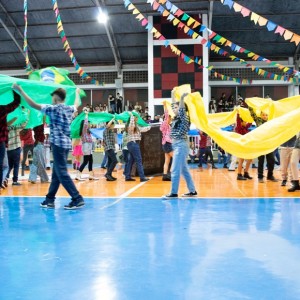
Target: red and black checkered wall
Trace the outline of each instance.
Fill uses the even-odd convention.
[[[195,63],[187,64],[179,57],[172,52],[170,47],[158,46],[154,46],[154,98],[169,98],[171,95],[171,90],[176,86],[184,84],[190,84],[193,92],[198,90],[202,95],[203,83],[203,73],[201,68]],[[159,17],[154,17],[154,26],[159,31],[169,40],[178,39],[190,39],[190,37],[185,34],[183,30],[175,26],[174,26],[163,18]],[[202,59],[202,47],[201,43],[196,45],[174,45],[182,52],[189,57],[193,59],[197,57]],[[196,16],[192,17],[200,22]]]

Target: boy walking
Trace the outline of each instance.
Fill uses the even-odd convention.
[[[65,105],[65,101],[66,93],[64,89],[60,88],[57,89],[51,94],[52,98],[52,105],[46,104],[39,104],[32,100],[23,90],[19,85],[14,84],[13,89],[19,92],[29,105],[34,108],[41,111],[50,118],[50,141],[53,154],[53,166],[51,183],[45,200],[41,203],[41,207],[46,208],[55,208],[55,197],[61,183],[63,186],[71,196],[71,202],[67,205],[63,206],[66,210],[74,210],[83,207],[85,203],[69,175],[67,171],[67,161],[68,153],[71,148],[70,127],[73,113],[76,111],[79,105],[79,89],[76,90],[76,98],[73,106],[69,106]]]

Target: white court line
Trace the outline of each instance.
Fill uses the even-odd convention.
[[[120,202],[130,194],[136,190],[140,187],[147,182],[146,180],[146,182],[142,182],[132,188],[126,192],[124,193],[120,196],[112,203],[108,205],[104,206],[100,208],[102,210],[112,206]],[[150,177],[150,181],[152,178],[154,177]],[[139,198],[141,197],[136,197]]]

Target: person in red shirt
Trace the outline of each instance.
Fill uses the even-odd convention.
[[[23,129],[20,133],[20,138],[22,143],[22,147],[23,155],[21,166],[22,166],[21,173],[22,176],[24,176],[24,173],[25,169],[29,169],[29,166],[26,166],[26,162],[28,158],[28,153],[30,152],[32,156],[33,154],[33,150],[35,141],[34,141],[33,137],[33,133],[32,129]]]
[[[244,175],[242,175],[242,167],[245,160],[246,159],[240,158],[239,157],[238,166],[238,171],[237,180],[243,180],[252,179],[252,177],[248,174],[249,168],[252,162],[252,159],[250,159],[246,160],[246,167],[245,165]],[[237,114],[237,119],[235,128],[235,132],[239,134],[243,135],[247,134],[250,130],[248,129],[251,127],[252,123],[248,123],[244,121],[240,118],[239,114]]]
[[[19,95],[13,91],[13,98],[14,100],[10,103],[6,105],[0,105],[0,183],[4,182],[3,181],[3,164],[6,148],[6,147],[8,140],[8,132],[7,119],[7,115],[16,109],[20,104],[20,99],[21,99]],[[0,194],[1,192],[1,187],[0,189]]]

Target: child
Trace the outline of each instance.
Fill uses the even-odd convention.
[[[161,125],[160,126],[160,130],[162,133],[162,148],[165,155],[165,160],[163,168],[163,175],[162,180],[165,181],[171,181],[171,177],[168,173],[169,166],[173,155],[172,141],[170,136],[171,130],[171,125],[170,127],[171,119],[171,118],[168,113],[167,109],[165,109],[164,119]]]
[[[194,162],[195,164],[195,160],[197,156],[197,152],[198,150],[196,148],[194,143],[192,141],[189,151],[189,156],[191,160],[192,165]]]
[[[103,134],[103,138],[105,153],[107,157],[107,170],[105,176],[107,181],[114,181],[117,179],[111,175],[117,163],[117,159],[115,151],[115,137],[114,128],[115,124],[114,123],[115,119],[113,118],[111,121],[107,122],[106,127]]]
[[[273,176],[274,165],[275,161],[274,156],[274,152],[272,152],[265,155],[259,156],[258,159],[258,179],[260,183],[264,183],[263,175],[265,158],[266,156],[268,173],[267,176],[267,180],[274,182],[275,182],[279,181]],[[263,124],[268,121],[268,114],[262,111],[259,118],[258,116],[257,116],[252,107],[249,106],[248,108],[252,117],[253,118],[255,122],[257,127]]]
[[[53,162],[52,179],[46,199],[41,203],[41,207],[46,208],[55,208],[55,197],[61,183],[62,185],[72,197],[70,204],[64,206],[65,209],[72,210],[80,208],[85,205],[83,198],[82,198],[67,171],[67,163],[68,153],[71,148],[70,127],[72,116],[79,106],[80,96],[79,97],[80,90],[76,89],[76,98],[73,106],[69,106],[65,105],[65,101],[66,93],[64,89],[60,88],[56,89],[52,94],[52,105],[48,104],[44,105],[39,104],[32,100],[23,90],[19,85],[15,84],[14,83],[13,88],[20,93],[27,103],[32,107],[43,112],[43,113],[49,117],[50,121],[50,141],[53,154]]]
[[[252,179],[252,177],[248,174],[249,168],[252,162],[252,159],[250,159],[246,160],[246,167],[245,165],[244,175],[242,175],[242,167],[245,160],[246,159],[240,158],[239,157],[238,164],[238,171],[237,180],[243,180]],[[248,133],[249,131],[250,126],[251,128],[252,123],[248,123],[244,121],[240,118],[239,114],[237,114],[237,119],[235,128],[235,132],[241,135],[244,135]]]
[[[74,158],[73,165],[73,169],[78,171],[81,163],[81,158],[83,155],[81,139],[79,138],[75,138],[77,139],[73,139],[72,142],[73,150],[72,155]]]
[[[140,150],[141,132],[145,132],[151,129],[151,126],[143,127],[139,127],[137,124],[138,117],[135,117],[130,111],[130,117],[125,127],[128,133],[127,140],[128,141],[127,146],[129,153],[130,153],[128,163],[125,169],[125,181],[136,181],[131,176],[132,167],[134,162],[136,163],[136,167],[138,171],[140,178],[140,182],[145,182],[149,180],[149,178],[145,177],[142,161],[141,151]]]
[[[94,176],[93,167],[93,156],[92,152],[93,144],[92,136],[89,129],[90,127],[88,119],[88,112],[86,109],[85,114],[85,120],[81,122],[81,127],[80,132],[82,144],[82,150],[84,157],[83,163],[81,165],[78,171],[75,179],[78,180],[83,180],[81,176],[84,169],[87,164],[88,164],[89,174],[89,180],[97,180],[99,179]]]
[[[44,124],[39,125],[33,128],[35,142],[34,145],[32,163],[30,169],[29,182],[33,183],[34,184],[37,180],[37,176],[40,176],[41,182],[44,183],[48,183],[49,181],[48,174],[47,176],[46,169],[44,151],[44,141],[45,137],[44,132]]]
[[[9,178],[11,170],[13,170],[13,180],[12,185],[15,186],[20,186],[21,184],[18,180],[19,169],[21,152],[21,148],[20,131],[24,129],[27,123],[27,121],[26,121],[21,124],[17,125],[12,125],[8,127],[9,132],[8,135],[7,155],[8,157],[9,169],[7,173],[6,178]]]
[[[182,195],[184,197],[189,197],[198,195],[195,189],[194,183],[188,168],[187,159],[189,151],[189,147],[188,143],[187,136],[190,126],[190,119],[187,113],[188,113],[187,107],[185,106],[184,99],[188,94],[182,94],[179,104],[175,99],[174,92],[174,88],[172,91],[172,107],[175,117],[171,124],[172,128],[171,132],[172,144],[174,150],[172,167],[171,172],[171,189],[170,193],[164,196],[164,198],[177,198],[181,172],[186,182],[189,192]]]

